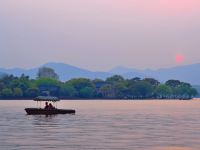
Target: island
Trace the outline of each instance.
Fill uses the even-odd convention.
[[[39,69],[38,74],[36,79],[31,79],[27,76],[23,74],[18,77],[11,75],[5,75],[0,78],[0,99],[19,99],[32,99],[42,94],[44,97],[47,92],[49,95],[58,97],[61,99],[173,99],[188,100],[193,98],[198,94],[197,89],[193,88],[191,84],[172,79],[169,80],[164,83],[162,83],[157,80],[153,78],[144,78],[134,77],[130,79],[125,79],[119,75],[114,75],[104,80],[102,79],[75,78],[64,82],[59,80],[58,76],[53,69],[44,67]]]

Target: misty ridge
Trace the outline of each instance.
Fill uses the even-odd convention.
[[[38,69],[45,66],[54,69],[57,74],[58,74],[59,78],[59,80],[64,81],[71,80],[69,79],[76,78],[85,78],[94,79],[98,78],[101,79],[105,79],[113,75],[120,75],[124,77],[125,78],[130,79],[135,77],[144,78],[154,78],[158,80],[163,83],[170,79],[181,80],[181,81],[189,83],[193,85],[200,85],[200,63],[189,65],[181,66],[170,68],[166,68],[155,70],[148,69],[144,70],[142,70],[131,68],[121,67],[123,66],[116,67],[108,71],[103,72],[103,71],[96,72],[70,65],[69,64],[59,63],[50,62],[35,68],[29,69],[18,68],[8,69],[4,68],[0,68],[0,75],[7,74],[11,74],[15,76],[19,77],[23,74],[28,75],[31,79],[35,79],[37,76]]]

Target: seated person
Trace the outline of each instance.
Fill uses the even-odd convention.
[[[55,108],[50,102],[49,107],[50,110],[55,109]]]
[[[48,102],[45,102],[45,106],[44,109],[49,109],[49,107]]]

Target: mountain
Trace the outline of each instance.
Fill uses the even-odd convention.
[[[30,69],[24,69],[18,68],[8,69],[0,68],[0,72],[3,72],[7,74],[12,74],[15,76],[21,76],[21,74],[24,74],[29,76],[30,78],[35,79],[37,76],[38,69],[41,67],[45,67],[43,66],[49,67],[55,70],[55,72],[59,75],[59,79],[62,81],[64,81],[68,80],[72,78],[78,78],[80,77],[93,79],[98,78],[104,79],[112,75],[111,73],[105,72],[94,72],[87,70],[72,66],[67,64],[61,63],[49,63],[45,64],[36,68]]]
[[[151,77],[156,79],[162,82],[164,82],[170,79],[175,79],[190,83],[194,85],[200,85],[200,63],[196,63],[198,64],[195,64],[183,66],[162,69],[154,70],[146,69],[148,70],[140,70],[123,67],[118,67],[113,69],[108,72],[112,73],[119,74],[129,78],[130,77],[126,75],[129,74],[135,75],[142,78],[145,77]]]
[[[196,84],[200,85],[200,63],[196,64],[195,64],[183,66],[170,68],[165,69],[161,69],[153,71],[146,71],[145,74],[149,76],[151,76],[161,81],[165,81],[169,79],[175,79],[187,82],[192,84]]]
[[[136,77],[144,78],[145,76],[145,75],[141,70],[129,68],[124,67],[120,66],[116,67],[110,70],[109,73],[114,74],[122,75],[124,78],[129,78],[127,79],[131,78]]]
[[[111,73],[105,72],[94,72],[84,69],[79,68],[74,66],[62,63],[48,63],[42,66],[44,66],[49,67],[54,69],[55,71],[59,76],[59,78],[63,81],[70,80],[68,79],[74,78],[78,78],[80,77],[93,79],[97,78],[104,79],[112,75]]]
[[[117,74],[121,75],[131,72],[139,72],[142,70],[132,69],[134,68],[129,68],[121,66],[118,66],[114,68],[109,71],[109,72],[113,74]]]
[[[200,63],[189,65],[163,69],[153,70],[148,69],[146,70],[141,70],[123,67],[122,66],[114,68],[107,72],[94,72],[89,70],[83,69],[70,65],[62,63],[48,63],[41,66],[35,68],[29,69],[24,69],[18,68],[8,69],[0,68],[0,73],[12,74],[15,76],[21,76],[21,74],[24,74],[29,76],[34,79],[36,78],[37,74],[39,68],[44,66],[49,67],[55,70],[56,73],[58,74],[61,81],[65,81],[70,79],[73,78],[77,78],[81,77],[93,79],[97,78],[104,79],[115,74],[117,74],[121,75],[125,78],[129,78],[140,77],[140,78],[151,77],[156,79],[160,81],[160,82],[164,82],[170,79],[175,79],[190,83],[194,85],[200,85]]]
[[[36,78],[37,73],[38,69],[37,68],[31,69],[26,69],[16,68],[8,69],[0,68],[0,72],[2,72],[6,74],[11,74],[15,76],[21,76],[23,74],[30,76],[30,78],[34,78],[32,79]]]

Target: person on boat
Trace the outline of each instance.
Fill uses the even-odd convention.
[[[44,109],[49,109],[49,105],[48,102],[45,102],[45,106]]]
[[[55,108],[50,102],[49,106],[49,110],[51,110],[55,109]]]

